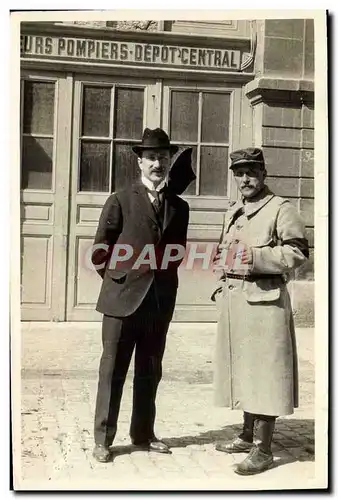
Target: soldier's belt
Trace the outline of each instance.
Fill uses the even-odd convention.
[[[253,282],[260,279],[272,279],[279,278],[283,280],[283,276],[280,274],[260,274],[240,275],[238,274],[226,273],[226,278],[229,278],[242,280],[246,281]]]

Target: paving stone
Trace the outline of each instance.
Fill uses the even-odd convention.
[[[208,335],[202,329],[200,338],[189,325],[181,329],[175,324],[175,334],[170,336],[164,364],[166,375],[160,385],[158,394],[156,432],[172,449],[172,455],[164,455],[142,451],[131,451],[129,430],[132,400],[132,379],[129,373],[124,390],[112,461],[106,464],[100,464],[92,457],[93,441],[93,424],[97,385],[97,374],[86,370],[86,353],[79,336],[77,362],[82,358],[82,371],[72,372],[69,364],[65,373],[63,364],[67,351],[66,339],[62,344],[58,359],[53,358],[53,369],[57,375],[51,376],[43,364],[51,357],[48,351],[53,339],[41,344],[38,359],[32,340],[30,350],[23,352],[27,369],[22,371],[22,444],[21,455],[22,477],[29,484],[42,484],[44,480],[52,490],[63,481],[68,481],[68,486],[91,481],[97,488],[116,488],[119,483],[122,489],[137,488],[144,484],[153,485],[155,480],[160,480],[166,489],[171,489],[175,483],[215,485],[226,487],[231,483],[239,485],[258,484],[259,478],[243,478],[234,474],[234,466],[245,458],[245,454],[226,454],[214,450],[215,442],[231,439],[241,430],[242,412],[212,407],[212,384],[203,382],[204,375],[195,380],[188,372],[200,372],[201,353],[207,352]],[[272,447],[275,458],[275,467],[265,475],[275,480],[289,481],[294,469],[301,482],[314,474],[314,455],[305,451],[305,447],[314,447],[314,423],[313,362],[304,358],[300,363],[300,392],[307,405],[296,410],[294,415],[278,419]],[[183,358],[190,361],[182,369],[181,362]],[[34,330],[28,330],[24,333],[33,338]],[[35,370],[28,371],[30,358]],[[205,370],[211,371],[210,365],[205,364]],[[303,382],[310,379],[311,383]]]

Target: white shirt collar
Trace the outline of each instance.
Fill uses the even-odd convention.
[[[166,185],[167,181],[167,176],[155,189],[153,182],[152,182],[144,176],[143,172],[141,175],[141,181],[145,187],[151,191],[159,191]]]

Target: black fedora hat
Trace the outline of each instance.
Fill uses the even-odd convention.
[[[146,128],[143,133],[142,142],[139,144],[132,146],[132,151],[139,155],[143,151],[149,149],[168,149],[171,154],[175,154],[178,150],[178,146],[170,144],[169,138],[165,131],[160,128],[153,129]]]

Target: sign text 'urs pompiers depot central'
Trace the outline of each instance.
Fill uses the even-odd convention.
[[[231,50],[195,47],[187,47],[175,45],[149,44],[129,42],[109,41],[77,38],[33,35],[21,35],[21,57],[37,57],[61,59],[72,59],[104,63],[104,62],[144,64],[193,67],[207,69],[239,70],[241,55],[240,50]]]

